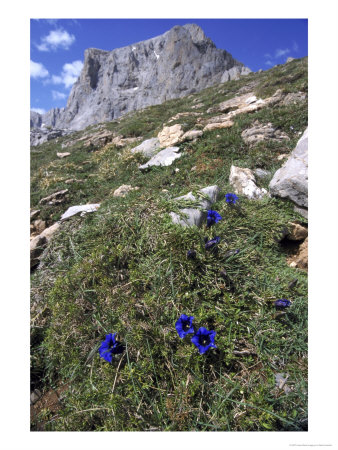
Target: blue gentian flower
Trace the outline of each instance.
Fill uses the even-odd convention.
[[[205,249],[208,250],[212,249],[215,245],[219,243],[221,239],[219,238],[221,237],[218,236],[214,237],[214,238],[210,240],[205,243]]]
[[[120,342],[116,341],[116,337],[115,337],[117,333],[113,333],[115,334],[107,334],[105,339],[102,343],[98,351],[99,351],[100,356],[108,362],[110,363],[112,362],[113,354],[118,354],[123,352],[123,346]]]
[[[192,249],[188,250],[187,254],[187,258],[190,259],[196,259],[196,251]]]
[[[238,199],[238,198],[235,194],[231,193],[227,193],[225,196],[226,202],[230,204],[236,204],[236,202]]]
[[[191,341],[199,350],[200,354],[202,354],[206,352],[209,348],[214,347],[212,348],[217,348],[215,344],[214,343],[216,332],[211,330],[212,331],[208,331],[205,327],[201,327],[192,338]]]
[[[291,301],[286,299],[280,299],[274,302],[274,303],[277,309],[283,309],[289,307],[291,305]]]
[[[184,314],[182,314],[175,324],[175,327],[178,333],[180,338],[184,338],[187,334],[192,333],[194,333],[194,328],[193,330],[192,322],[194,318],[193,316],[188,316]]]
[[[222,219],[221,215],[217,212],[212,210],[208,210],[207,215],[207,227],[209,227],[220,221]]]

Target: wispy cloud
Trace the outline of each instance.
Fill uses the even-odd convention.
[[[59,100],[64,99],[68,96],[66,94],[61,92],[52,90],[52,94],[53,100]]]
[[[294,41],[293,44],[293,48],[292,46],[293,50],[293,51],[298,52],[299,48],[298,44],[296,44],[298,43]]]
[[[83,62],[79,60],[78,60],[71,63],[68,63],[64,64],[62,71],[60,75],[52,75],[51,80],[48,81],[48,83],[57,84],[64,84],[65,88],[68,88],[72,86],[77,79],[81,72],[83,66]]]
[[[55,51],[60,48],[63,49],[68,50],[70,46],[75,42],[75,36],[60,28],[59,29],[53,30],[46,36],[42,36],[40,44],[36,44],[37,49],[44,52]]]
[[[52,25],[56,25],[59,19],[45,19],[48,24]]]
[[[284,49],[277,49],[275,52],[275,58],[278,58],[283,56],[289,53],[290,53],[290,49],[288,48]]]
[[[48,70],[43,66],[43,64],[35,62],[31,60],[30,61],[30,76],[35,79],[40,78],[44,78],[48,76],[49,74]]]
[[[46,112],[45,109],[39,108],[31,108],[31,112],[32,111],[36,112],[40,114],[44,114]]]
[[[264,63],[269,66],[273,66],[275,64],[270,60],[268,60]]]

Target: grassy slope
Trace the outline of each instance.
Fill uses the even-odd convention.
[[[138,170],[142,157],[110,145],[90,153],[79,144],[72,149],[70,158],[60,160],[55,157],[66,137],[31,149],[32,208],[39,207],[42,217],[51,225],[68,207],[75,204],[103,202],[97,213],[66,222],[52,241],[39,267],[32,276],[32,386],[45,390],[67,384],[60,408],[56,415],[47,410],[41,412],[48,430],[293,430],[305,429],[307,411],[307,273],[287,266],[285,252],[275,238],[289,220],[300,219],[289,202],[272,198],[253,202],[241,197],[242,213],[230,208],[223,199],[213,206],[224,218],[211,229],[183,229],[170,223],[168,212],[173,210],[173,197],[217,183],[224,193],[232,191],[228,181],[231,165],[253,168],[260,167],[274,172],[283,163],[276,156],[292,150],[307,125],[307,103],[266,108],[252,114],[236,116],[233,128],[208,132],[194,143],[183,143],[184,155],[170,167],[155,168],[145,174]],[[182,99],[174,100],[129,115],[104,126],[126,136],[155,137],[170,117],[202,101],[204,116],[210,106],[237,95],[240,88],[252,82],[257,83],[253,90],[263,98],[272,95],[279,87],[287,92],[307,91],[307,60],[303,59],[215,87]],[[175,329],[175,323],[181,313],[195,316],[195,326],[216,330],[216,348],[201,356],[188,338],[180,340]],[[289,135],[291,141],[280,143],[265,142],[252,149],[241,139],[241,132],[257,119],[264,123],[269,121]],[[117,332],[126,346],[125,352],[110,365],[98,357],[97,350],[106,333]],[[55,207],[37,205],[42,197],[64,188],[70,190],[67,202]],[[274,376],[276,372],[289,373],[290,394],[274,389]],[[287,314],[277,317],[272,302],[279,298],[289,298],[294,303]],[[203,244],[204,237],[222,236],[218,254],[205,253]],[[112,193],[121,183],[141,187],[122,199],[112,197]],[[196,119],[184,117],[177,121],[190,130]],[[197,249],[197,261],[187,260],[186,253],[189,248]],[[241,249],[238,254],[227,259],[224,254],[230,249]],[[85,182],[66,185],[64,180],[77,177]],[[233,350],[251,349],[250,355],[236,355]],[[299,282],[292,291],[287,286],[296,276]],[[220,273],[225,268],[230,279],[224,280]],[[261,186],[268,187],[269,178]]]

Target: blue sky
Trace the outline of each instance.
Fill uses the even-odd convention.
[[[224,49],[231,53],[234,58],[240,61],[254,71],[261,69],[266,70],[277,64],[284,63],[288,57],[300,58],[308,55],[308,19],[191,19],[186,19],[31,19],[31,48],[30,53],[31,85],[31,109],[43,112],[55,107],[65,107],[72,86],[81,71],[85,49],[91,47],[107,50],[111,50],[154,37],[165,32],[174,26],[189,23],[196,23],[202,28],[207,36],[212,39],[218,48]]]

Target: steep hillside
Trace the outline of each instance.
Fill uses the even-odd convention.
[[[33,238],[31,295],[31,352],[32,430],[93,431],[113,430],[204,431],[307,430],[307,261],[303,251],[307,240],[306,204],[295,204],[288,198],[268,195],[270,180],[291,154],[307,127],[307,59],[303,59],[208,88],[183,98],[170,100],[66,136],[62,136],[31,149],[31,230]],[[229,203],[225,195],[236,191],[234,178],[229,178],[235,167],[254,171],[253,199],[244,189],[235,204]],[[184,226],[173,222],[176,216],[187,220],[181,208],[201,214],[199,226]],[[109,363],[101,347],[106,335],[118,333],[112,359]],[[65,218],[64,213],[74,205],[93,205],[90,213]],[[140,168],[155,156],[159,159],[164,147],[172,164]],[[217,334],[209,336],[209,349],[202,354],[198,331],[202,327]],[[221,221],[208,220],[202,206],[220,214]],[[194,318],[191,325],[179,329],[181,314]],[[138,151],[133,150],[147,139],[152,139]],[[211,186],[218,187],[207,190],[199,198],[198,191]],[[188,201],[175,199],[190,193]]]

